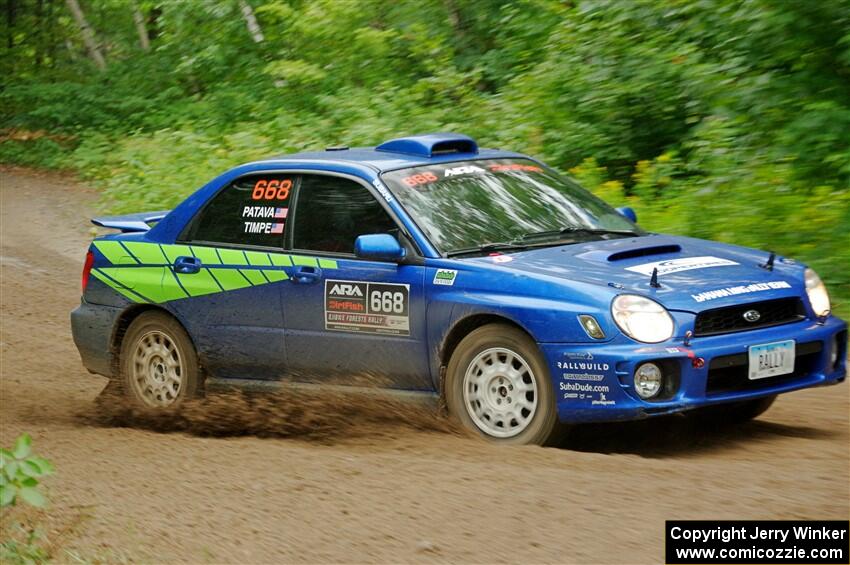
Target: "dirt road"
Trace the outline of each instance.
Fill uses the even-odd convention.
[[[244,437],[215,438],[91,424],[86,416],[106,381],[84,371],[71,341],[68,314],[78,301],[80,270],[89,235],[88,220],[95,194],[65,177],[0,168],[2,191],[2,320],[0,379],[0,443],[8,446],[19,432],[31,432],[36,450],[56,464],[57,474],[46,481],[52,509],[34,518],[46,525],[58,560],[157,562],[480,562],[637,563],[662,561],[664,519],[711,519],[848,518],[850,494],[850,385],[803,391],[783,396],[762,419],[733,430],[698,430],[682,418],[580,429],[561,449],[497,448],[472,438],[389,425],[364,429],[354,436],[323,443],[292,439]]]

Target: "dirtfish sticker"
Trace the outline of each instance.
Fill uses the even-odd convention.
[[[739,265],[739,263],[726,259],[709,256],[701,256],[654,262],[626,268],[626,270],[650,276],[656,268],[659,276],[684,271],[714,267]]]
[[[699,303],[713,299],[752,293],[770,290],[791,288],[790,284],[784,281],[772,281],[765,283],[756,283],[748,285],[729,287],[708,291],[693,295],[691,295],[694,300]]]
[[[453,286],[457,275],[457,271],[448,269],[438,269],[433,280],[433,284],[438,285]]]

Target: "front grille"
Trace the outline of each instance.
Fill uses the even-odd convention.
[[[694,336],[701,336],[714,335],[742,331],[779,325],[798,321],[805,318],[805,312],[801,298],[792,297],[706,310],[698,314],[695,321]],[[752,310],[758,312],[759,316],[758,320],[750,322],[743,315]]]
[[[774,386],[802,378],[813,372],[817,369],[823,347],[823,343],[819,341],[795,344],[795,360],[794,371],[788,374],[754,380],[750,380],[748,376],[749,368],[749,354],[745,353],[723,356],[715,358],[710,362],[706,387],[706,393],[710,395],[738,391],[755,390]]]

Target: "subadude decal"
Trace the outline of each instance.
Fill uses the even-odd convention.
[[[333,280],[327,279],[325,283],[325,328],[329,330],[374,333],[406,336],[410,334],[409,315],[409,284],[375,283],[359,281]]]

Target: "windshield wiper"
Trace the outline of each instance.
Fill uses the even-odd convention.
[[[570,226],[559,229],[537,232],[533,232],[522,235],[518,240],[523,240],[555,236],[577,234],[602,235],[617,235],[632,236],[641,235],[637,232],[632,230],[618,230],[598,228],[591,228],[575,226]]]
[[[489,242],[466,248],[456,249],[446,252],[447,257],[463,255],[475,253],[480,253],[494,251],[510,250],[523,249],[527,247],[513,242]]]

